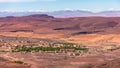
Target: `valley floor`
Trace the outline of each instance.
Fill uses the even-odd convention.
[[[98,46],[83,46],[86,47],[89,49],[87,52],[82,52],[85,54],[81,55],[70,55],[69,54],[68,52],[62,53],[50,52],[17,52],[5,51],[1,51],[0,54],[0,68],[32,68],[119,68],[120,66],[120,45],[117,43],[112,43],[112,42],[108,44],[107,42],[106,45]],[[43,39],[38,39],[36,38],[32,39],[23,37],[17,38],[19,37],[12,37],[0,36],[0,42],[1,48],[0,46],[1,50],[3,46],[2,47],[3,43],[5,47],[5,45],[9,45],[8,48],[12,46],[13,45],[21,45],[25,44],[26,46],[32,44],[32,45],[34,44],[36,45],[41,44],[46,45],[60,42],[62,42],[57,40]],[[20,61],[24,63],[22,64],[19,62],[17,61]],[[68,44],[70,43],[66,43],[64,44]],[[79,45],[82,46],[84,45]],[[81,36],[83,37],[85,36]],[[102,37],[104,37],[103,35]],[[83,39],[85,38],[81,38]],[[81,54],[81,52],[79,53]]]

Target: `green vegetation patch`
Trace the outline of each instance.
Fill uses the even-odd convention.
[[[12,63],[20,64],[24,64],[24,62],[22,61],[9,61]]]
[[[82,47],[77,47],[65,45],[66,46],[61,47],[61,49],[69,49],[80,50],[88,50],[88,48]]]
[[[59,51],[61,49],[58,47],[27,47],[23,46],[23,47],[13,50],[15,52],[30,52],[35,51],[33,52],[46,51]]]
[[[79,50],[88,50],[88,48],[78,47],[69,46],[57,47],[27,47],[23,46],[23,47],[13,50],[13,52],[33,52],[46,51],[60,51],[61,49],[63,50],[66,49],[64,50],[68,49]]]
[[[49,51],[60,51],[61,49],[64,50],[70,49],[73,50],[84,50],[82,51],[87,50],[88,50],[88,48],[77,46],[73,46],[76,44],[64,42],[61,42],[57,44],[62,44],[62,46],[54,46],[56,47],[52,46],[48,46],[44,47],[40,46],[34,47],[35,46],[31,47],[33,46],[26,47],[28,46],[17,47],[17,46],[11,51],[16,52],[33,52],[46,51],[46,52]]]

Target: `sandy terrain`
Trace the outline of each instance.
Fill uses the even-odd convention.
[[[63,41],[73,43],[75,43],[79,45],[84,46],[89,48],[88,52],[81,56],[69,56],[69,55],[65,53],[66,54],[50,53],[43,53],[39,52],[29,53],[21,53],[4,52],[0,52],[0,68],[46,68],[120,68],[120,41],[120,18],[118,17],[87,17],[67,18],[55,18],[50,16],[44,15],[29,15],[31,16],[13,17],[8,17],[0,18],[0,35],[2,36],[6,36],[6,38],[0,37],[0,46],[4,46],[8,47],[8,48],[13,45],[33,45],[33,42],[35,43],[34,45],[37,45],[42,44],[48,42],[48,39],[51,40]],[[19,60],[24,61],[24,64],[10,63],[7,62],[13,60]],[[38,40],[36,42],[36,39],[42,39],[47,39],[47,41],[43,40],[41,40],[46,42],[38,43]],[[34,41],[32,38],[36,38],[35,39]],[[22,40],[18,40],[22,38],[23,38]],[[53,41],[49,42],[52,43]],[[46,44],[42,45],[45,46],[45,45]],[[22,37],[27,37],[25,38]]]

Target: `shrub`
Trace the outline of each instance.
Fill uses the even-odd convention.
[[[12,63],[23,64],[25,63],[22,61],[11,61]]]

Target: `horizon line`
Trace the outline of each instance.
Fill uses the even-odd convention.
[[[79,9],[73,10],[69,9],[65,10],[67,9],[63,10],[65,9],[61,10],[55,10],[51,11],[39,10],[0,10],[0,12],[52,12],[65,11],[86,11],[94,13],[98,13],[106,11],[120,11],[120,10],[105,10],[97,11],[96,12],[94,11],[84,9],[86,10],[83,9]]]

